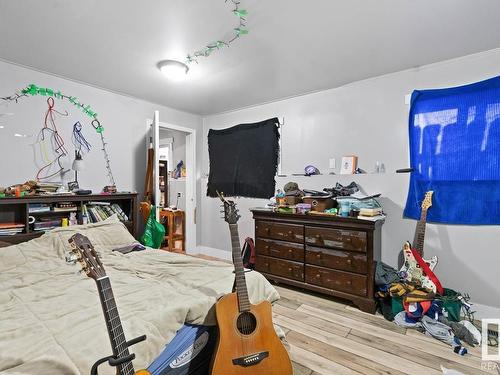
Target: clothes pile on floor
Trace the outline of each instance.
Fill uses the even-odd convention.
[[[467,312],[470,307],[461,295],[453,290],[444,288],[442,294],[429,290],[417,282],[408,282],[395,269],[384,263],[378,261],[375,276],[375,281],[380,310],[386,319],[406,328],[416,329],[449,345],[456,354],[463,355],[467,354],[467,349],[462,345],[462,341],[473,347],[481,342],[481,333],[470,321],[464,320],[459,322],[462,306]]]

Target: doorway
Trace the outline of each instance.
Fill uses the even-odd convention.
[[[155,111],[154,120],[147,120],[147,126],[149,134],[148,139],[152,141],[154,151],[153,176],[153,203],[159,208],[174,207],[178,210],[182,210],[185,214],[185,250],[187,254],[197,254],[196,226],[196,130],[174,124],[160,122],[159,112]]]

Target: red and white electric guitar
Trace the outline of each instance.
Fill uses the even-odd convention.
[[[438,263],[438,257],[434,256],[428,260],[423,259],[423,253],[426,225],[427,210],[432,206],[432,199],[433,191],[427,191],[421,206],[421,216],[417,224],[414,237],[413,246],[408,241],[403,245],[404,263],[399,272],[403,279],[407,281],[420,283],[425,288],[433,291],[434,293],[442,291],[441,285],[433,273],[433,271]],[[420,262],[416,257],[422,258]]]

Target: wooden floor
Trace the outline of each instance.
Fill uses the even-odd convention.
[[[285,331],[296,375],[339,374],[413,374],[417,375],[442,374],[441,366],[459,371],[465,374],[499,374],[493,363],[488,370],[487,364],[482,362],[480,348],[468,348],[470,354],[463,356],[453,353],[451,347],[411,329],[405,329],[385,320],[383,316],[364,313],[354,307],[329,299],[292,289],[276,287],[282,298],[273,306],[274,322]]]
[[[408,374],[423,375],[442,374],[441,366],[459,371],[466,375],[485,374],[500,375],[500,365],[481,361],[481,347],[471,348],[467,346],[469,353],[465,356],[456,355],[449,346],[414,330],[402,328],[378,315],[367,314],[354,307],[340,301],[303,291],[275,285],[282,298],[272,306],[274,323],[282,328],[286,335],[290,355],[293,362],[295,375],[394,374]],[[202,259],[219,259],[198,254]]]

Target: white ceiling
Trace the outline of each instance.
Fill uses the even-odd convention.
[[[318,90],[336,87],[362,79],[490,49],[500,47],[500,30],[498,26],[499,0],[241,0],[241,7],[249,11],[248,26],[250,33],[234,43],[230,48],[215,53],[192,67],[187,81],[176,83],[166,80],[155,66],[159,60],[171,58],[183,59],[188,52],[193,52],[207,43],[227,35],[237,21],[230,11],[231,5],[223,0],[84,0],[26,0],[20,1],[0,0],[0,58],[72,79],[194,113],[207,115]]]

